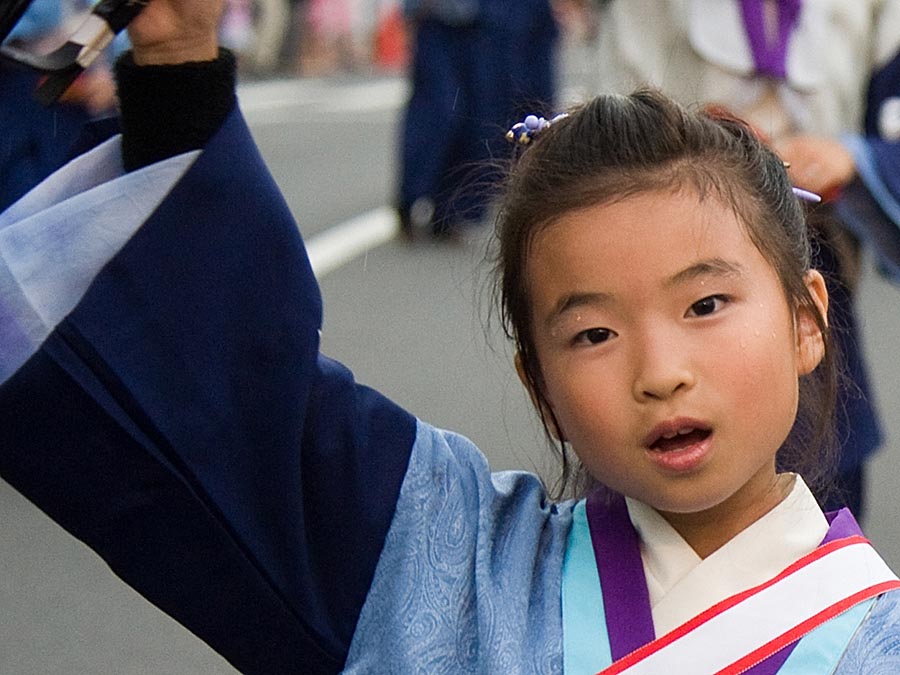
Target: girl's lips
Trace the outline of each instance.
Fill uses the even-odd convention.
[[[645,447],[651,460],[659,466],[667,470],[681,472],[692,470],[700,464],[711,450],[713,433],[710,425],[694,419],[680,418],[658,424],[645,438]]]
[[[651,450],[663,452],[677,451],[695,444],[707,438],[710,434],[709,430],[684,427],[674,434],[661,436],[650,447]]]
[[[643,445],[649,450],[658,451],[676,450],[700,441],[711,435],[712,430],[710,425],[699,420],[691,418],[675,418],[656,425],[645,437]]]
[[[712,432],[707,431],[704,435],[697,435],[691,441],[671,449],[663,449],[649,448],[646,455],[658,466],[669,471],[678,472],[685,472],[693,470],[700,466],[709,454],[712,447]]]

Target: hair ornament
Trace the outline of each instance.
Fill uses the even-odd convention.
[[[813,203],[818,203],[822,201],[822,197],[815,193],[796,187],[792,187],[792,190],[795,196],[801,200]],[[782,165],[786,170],[791,167],[791,163],[787,161],[782,160]]]
[[[516,124],[507,132],[506,138],[509,142],[523,145],[527,145],[535,135],[543,131],[557,121],[568,116],[568,113],[561,113],[549,120],[532,114],[525,117],[523,121]]]
[[[799,199],[810,202],[814,203],[818,203],[822,201],[821,196],[815,193],[796,187],[792,187],[793,192]]]

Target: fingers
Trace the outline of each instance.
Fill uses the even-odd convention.
[[[150,0],[149,4],[129,26],[129,36],[132,42],[134,59],[139,65],[164,64],[174,64],[192,61],[205,61],[215,59],[218,54],[218,28],[224,4],[222,0]]]
[[[852,155],[843,144],[834,139],[823,137],[799,136],[780,141],[776,146],[776,150],[783,159],[790,164],[788,171],[789,177],[796,186],[821,194],[827,194],[847,184],[855,174],[855,163]]]

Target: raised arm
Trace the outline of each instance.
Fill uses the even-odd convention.
[[[223,6],[221,1],[190,0],[185,2],[153,0],[129,26],[129,35],[133,48],[117,64],[123,136],[123,157],[126,170],[133,170],[186,151],[203,148],[235,106],[235,65],[233,55],[219,49],[217,33]]]
[[[165,165],[151,163],[192,147],[203,150],[135,232],[101,269],[37,348],[0,386],[0,475],[73,534],[97,551],[116,573],[246,673],[332,673],[341,670],[391,520],[415,434],[415,419],[377,394],[354,383],[348,371],[318,355],[321,300],[296,225],[258,153],[237,109],[229,107],[187,146],[168,140],[209,112],[180,104],[211,78],[205,69],[226,68],[233,83],[233,59],[195,60],[219,51],[193,31],[198,26],[210,38],[220,2],[153,0],[133,27],[134,57],[121,80],[125,161],[139,148],[122,189],[115,181],[82,191],[36,215],[50,224],[43,230],[12,223],[4,230],[7,244],[18,229],[39,240],[61,222],[109,223],[141,205],[143,177]],[[79,251],[62,246],[59,257],[45,259],[40,274],[62,272],[79,261]],[[0,271],[27,285],[30,271],[14,261]],[[125,206],[110,214],[108,197],[124,190]],[[71,205],[102,196],[77,214]]]

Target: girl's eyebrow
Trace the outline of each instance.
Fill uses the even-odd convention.
[[[738,263],[719,258],[712,258],[697,262],[676,273],[665,282],[664,287],[669,288],[683,284],[701,277],[741,277],[745,269]]]
[[[606,303],[611,299],[612,295],[608,293],[598,292],[575,292],[563,296],[556,304],[553,310],[546,319],[545,323],[549,328],[559,321],[562,316],[568,312],[578,308],[590,305],[601,305]]]
[[[741,277],[745,269],[738,263],[719,258],[711,258],[698,261],[676,273],[664,282],[664,288],[668,289],[701,278]],[[598,306],[608,303],[613,295],[603,292],[575,292],[566,295],[559,299],[545,321],[546,326],[550,328],[560,320],[563,315],[573,310],[587,306]]]

